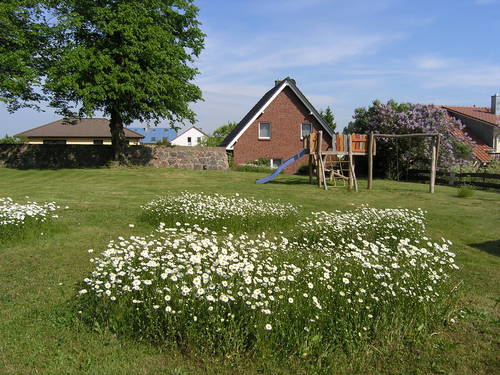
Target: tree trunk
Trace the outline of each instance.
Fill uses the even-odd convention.
[[[109,124],[112,138],[112,143],[113,155],[114,161],[121,165],[127,165],[127,158],[126,151],[128,143],[124,133],[123,122],[121,115],[117,110],[111,110],[111,117]]]

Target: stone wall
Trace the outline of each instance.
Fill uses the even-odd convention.
[[[0,167],[24,169],[36,169],[87,168],[102,167],[110,164],[112,160],[112,146],[92,145],[20,145],[0,144]],[[226,149],[217,147],[193,147],[146,145],[130,146],[127,152],[132,165],[162,168],[194,169],[205,170],[225,170],[229,168]]]

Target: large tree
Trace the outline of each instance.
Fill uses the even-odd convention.
[[[43,66],[46,61],[42,53],[47,40],[47,29],[43,17],[42,7],[37,1],[19,0],[5,0],[0,3],[0,101],[6,104],[8,110],[12,112],[22,107],[38,107],[37,103],[43,98],[40,88]]]
[[[43,82],[43,92],[49,100],[49,104],[66,117],[78,117],[91,116],[101,112],[110,117],[110,126],[115,160],[121,163],[126,161],[124,126],[136,120],[157,123],[166,118],[174,128],[178,123],[195,122],[195,115],[188,104],[202,99],[201,90],[192,82],[198,71],[194,64],[203,47],[204,37],[197,19],[198,9],[191,0],[46,0],[45,14],[50,14],[50,21],[44,27],[44,37],[50,39],[41,47],[43,62],[33,82]],[[32,14],[20,12],[21,31],[25,20],[29,26],[33,19]],[[23,91],[17,94],[13,89],[13,97],[24,101]],[[27,88],[32,87],[29,74],[24,74]],[[29,50],[20,43],[24,58]],[[20,10],[29,10],[28,6],[18,6]],[[9,36],[8,41],[16,41],[16,36]],[[21,5],[27,1],[17,0]],[[27,35],[36,35],[28,30]]]
[[[458,164],[465,163],[470,156],[470,149],[467,153],[468,146],[460,143],[453,134],[454,129],[463,129],[461,122],[449,116],[445,110],[435,106],[410,103],[398,103],[392,100],[385,103],[375,100],[369,108],[357,108],[353,117],[353,121],[344,129],[344,133],[367,133],[372,132],[382,134],[435,133],[441,134],[441,144],[438,162],[440,168],[448,169]],[[423,138],[403,138],[399,139],[377,139],[377,155],[375,159],[375,168],[379,175],[384,175],[390,178],[399,178],[411,168],[427,168],[430,162],[430,140]]]

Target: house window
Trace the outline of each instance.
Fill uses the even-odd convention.
[[[259,139],[270,139],[271,137],[271,124],[269,123],[259,123]]]
[[[192,145],[192,138],[191,137],[187,137],[187,141],[189,147],[190,146]]]
[[[282,163],[282,159],[278,158],[273,158],[271,159],[270,160],[270,167],[274,169],[278,168],[281,164]]]
[[[43,140],[43,144],[53,145],[57,145],[66,144],[66,140]]]
[[[312,132],[312,124],[310,123],[302,123],[301,126],[301,139],[306,136],[311,134]]]
[[[197,144],[200,144],[201,142],[201,137],[197,137]]]
[[[154,142],[156,141],[156,137],[151,137],[151,141]]]
[[[96,145],[103,145],[103,140],[93,140],[93,144]]]

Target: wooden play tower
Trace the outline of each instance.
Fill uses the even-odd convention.
[[[322,150],[323,138],[323,134],[320,130],[318,133],[313,133],[303,138],[303,147],[308,151],[309,159],[309,182],[312,183],[313,175],[313,171],[315,171],[318,186],[328,189],[327,179],[333,182],[336,187],[338,182],[344,186],[347,184],[348,188],[358,191],[358,185],[355,171],[354,156],[359,155],[367,156],[368,143],[368,139],[367,135],[355,134],[344,135],[336,134],[335,139],[331,146],[326,150]],[[372,151],[375,152],[374,146]]]

